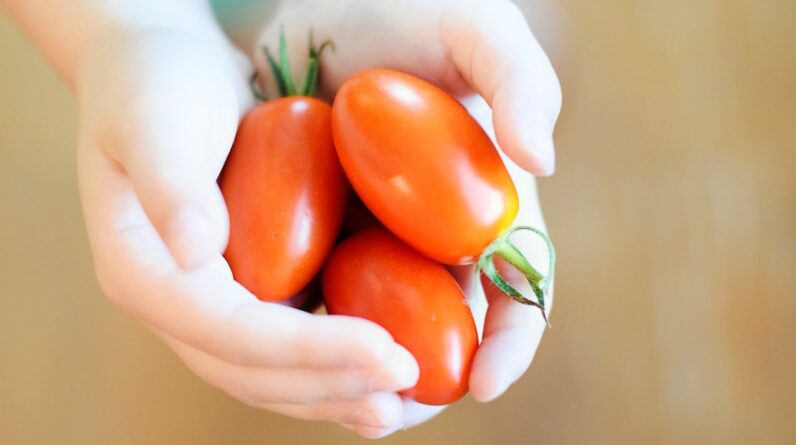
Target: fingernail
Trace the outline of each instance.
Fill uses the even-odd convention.
[[[506,392],[509,387],[512,383],[512,382],[504,378],[502,378],[496,386],[494,391],[491,395],[490,400],[493,400],[499,397]]]
[[[346,428],[356,432],[362,436],[369,439],[378,439],[386,436],[393,433],[399,429],[404,429],[397,427],[388,428],[380,427],[372,427],[360,425],[342,423],[344,424],[339,424],[345,428]]]
[[[168,229],[171,250],[178,264],[184,268],[194,268],[201,265],[210,258],[213,253],[213,247],[208,238],[211,233],[211,226],[206,216],[195,207],[188,206],[180,210],[174,218],[170,221]]]
[[[409,388],[415,385],[419,376],[419,370],[417,362],[410,352],[400,345],[397,345],[392,355],[385,365],[389,371],[392,383],[398,387],[397,389],[402,389]]]
[[[512,383],[505,375],[492,375],[487,381],[480,380],[472,384],[471,387],[472,393],[476,400],[483,403],[491,402],[504,393]]]
[[[523,145],[526,149],[528,154],[527,162],[522,166],[529,169],[538,176],[548,176],[553,174],[555,170],[555,157],[554,144],[549,131],[541,130],[537,125],[525,127],[523,131]]]
[[[373,368],[371,380],[369,380],[368,392],[397,391],[413,387],[416,383],[419,376],[419,369],[415,359],[407,350],[399,345],[394,346],[390,355]]]
[[[501,375],[496,378],[495,384],[491,392],[485,401],[492,401],[496,399],[502,395],[509,388],[513,382],[504,375]]]
[[[355,413],[352,418],[353,423],[358,426],[364,427],[387,428],[389,425],[385,422],[377,411],[373,410],[369,410]]]
[[[397,428],[377,428],[365,426],[359,426],[354,430],[359,434],[365,438],[370,439],[379,439],[391,434],[397,430]]]

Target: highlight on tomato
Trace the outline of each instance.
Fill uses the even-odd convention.
[[[335,146],[342,166],[352,186],[363,202],[384,226],[417,251],[439,262],[450,265],[477,264],[477,270],[482,272],[504,292],[521,303],[537,306],[545,317],[545,299],[554,271],[554,249],[549,239],[543,232],[531,227],[511,227],[519,208],[518,195],[511,178],[491,139],[461,103],[437,86],[409,74],[387,69],[377,68],[362,71],[347,79],[340,88],[333,104],[332,121]],[[529,230],[543,238],[549,250],[550,263],[547,277],[538,272],[509,239],[518,230]],[[535,301],[525,297],[499,275],[493,261],[495,256],[501,257],[524,274],[535,294]]]
[[[443,405],[455,402],[467,393],[471,366],[478,342],[475,323],[461,288],[445,267],[415,251],[382,227],[358,232],[345,240],[335,248],[322,273],[322,286],[324,302],[329,313],[361,317],[372,321],[384,327],[398,343],[405,347],[417,360],[420,372],[417,385],[400,393],[424,404]]]
[[[277,301],[292,297],[304,288],[320,270],[332,248],[341,225],[348,193],[348,185],[335,152],[331,130],[331,106],[312,97],[317,92],[319,77],[319,58],[328,41],[316,48],[310,38],[309,63],[303,84],[298,89],[291,76],[284,31],[280,36],[278,61],[264,48],[282,98],[264,101],[245,115],[240,124],[235,141],[219,180],[220,187],[228,208],[230,220],[229,244],[224,255],[230,266],[235,279],[260,299],[266,301]]]

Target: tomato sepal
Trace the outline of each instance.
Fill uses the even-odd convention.
[[[316,47],[314,43],[312,29],[309,33],[308,64],[306,73],[300,89],[297,89],[291,70],[284,27],[280,27],[278,59],[272,54],[268,46],[263,46],[262,50],[273,74],[280,96],[284,97],[293,96],[301,96],[314,97],[318,91],[320,58],[324,50],[329,46],[333,52],[337,49],[329,38]],[[257,76],[256,71],[252,79],[252,92],[259,100],[268,100],[267,96],[253,86]]]
[[[476,273],[482,273],[497,287],[504,293],[519,303],[538,307],[546,323],[550,326],[547,316],[545,303],[555,270],[555,250],[551,241],[547,234],[540,230],[530,226],[517,226],[505,232],[489,245],[478,259],[476,266]],[[529,231],[542,238],[546,245],[549,259],[547,276],[543,275],[529,262],[525,256],[510,240],[511,235],[522,230]],[[511,285],[498,271],[494,263],[495,256],[499,257],[518,270],[526,279],[536,297],[536,301],[529,299]]]
[[[323,52],[327,47],[331,48],[332,52],[336,51],[334,43],[329,39],[322,42],[317,48],[314,44],[313,33],[310,29],[309,38],[310,46],[309,44],[308,67],[301,88],[301,95],[313,97],[317,94],[319,79],[319,74],[320,58]]]
[[[258,81],[258,76],[256,70],[251,76],[249,82],[250,89],[254,97],[258,100],[262,102],[268,101],[269,99],[268,95],[260,88]]]

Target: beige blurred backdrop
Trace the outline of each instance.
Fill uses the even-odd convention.
[[[382,441],[386,444],[796,444],[796,56],[796,3],[792,0],[607,0],[566,0],[553,2],[527,1],[521,3],[554,61],[562,80],[565,102],[557,134],[559,160],[557,176],[541,181],[542,200],[560,258],[553,328],[547,332],[532,368],[504,397],[485,406],[466,399],[424,425]],[[0,14],[0,444],[120,444],[344,444],[365,442],[339,427],[293,420],[245,407],[199,381],[152,336],[104,300],[95,282],[79,205],[75,172],[76,108],[70,93],[8,18]]]

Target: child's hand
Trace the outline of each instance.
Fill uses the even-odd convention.
[[[25,0],[2,0],[12,14],[76,91],[80,108],[79,176],[84,210],[99,280],[108,298],[151,328],[202,378],[243,401],[297,418],[334,421],[372,438],[425,421],[441,409],[402,400],[394,391],[414,385],[418,370],[414,359],[381,328],[367,321],[344,317],[314,316],[285,306],[260,302],[234,281],[221,254],[227,239],[227,212],[215,181],[231,146],[240,114],[252,104],[247,82],[250,67],[228,44],[201,2],[142,0],[138,2],[87,0],[83,2],[53,1],[45,8]],[[353,71],[372,66],[392,67],[424,77],[462,97],[478,92],[491,105],[499,146],[521,167],[536,174],[550,174],[554,167],[551,135],[560,104],[559,84],[543,52],[535,42],[518,10],[505,0],[479,1],[309,0],[279,5],[273,24],[284,24],[290,37],[295,73],[303,72],[307,30],[314,28],[318,40],[333,36],[338,52],[324,56],[324,77],[327,96]],[[486,316],[485,335],[474,364],[470,385],[476,400],[489,400],[501,394],[529,365],[544,328],[537,310],[487,292],[493,302]],[[532,177],[510,164],[523,201],[518,223],[542,226]],[[492,112],[472,97],[465,103],[488,129]],[[274,48],[278,27],[270,26],[262,38]],[[462,278],[471,276],[470,271],[460,269]],[[511,280],[523,291],[520,280]]]
[[[276,49],[279,27],[283,25],[288,37],[294,74],[303,73],[308,30],[312,29],[317,43],[332,38],[337,51],[325,53],[322,62],[322,91],[329,99],[346,77],[361,69],[378,66],[398,69],[430,80],[458,96],[489,133],[493,134],[502,151],[514,162],[506,160],[521,197],[521,210],[515,224],[544,228],[532,173],[545,176],[554,170],[553,129],[561,105],[561,92],[556,76],[546,56],[533,37],[520,11],[508,1],[448,0],[383,1],[361,0],[328,1],[309,0],[286,5],[277,11],[260,37],[251,44],[251,51],[268,91],[273,82],[261,50],[263,44]],[[545,323],[536,308],[522,305],[503,295],[492,286],[484,286],[490,305],[485,317],[484,336],[473,365],[470,383],[471,394],[479,401],[495,399],[524,373],[531,362],[544,330]],[[406,401],[402,426],[407,427],[423,422],[442,409]],[[534,264],[546,264],[547,252],[522,239],[516,239]],[[518,290],[530,295],[530,290],[521,275],[505,268],[500,268]],[[465,290],[473,292],[471,267],[454,270]],[[361,434],[371,437],[389,434],[391,429],[357,428]],[[244,36],[237,36],[230,30],[238,43],[246,45]]]
[[[76,80],[80,110],[79,174],[84,211],[101,288],[111,301],[140,320],[164,340],[197,375],[243,402],[301,419],[324,420],[365,428],[388,428],[400,424],[403,403],[394,391],[413,386],[419,373],[414,358],[379,326],[357,318],[313,315],[282,305],[261,302],[234,281],[221,254],[227,239],[227,215],[216,181],[233,141],[240,113],[251,102],[247,81],[251,69],[224,40],[160,28],[110,40],[86,60]]]

